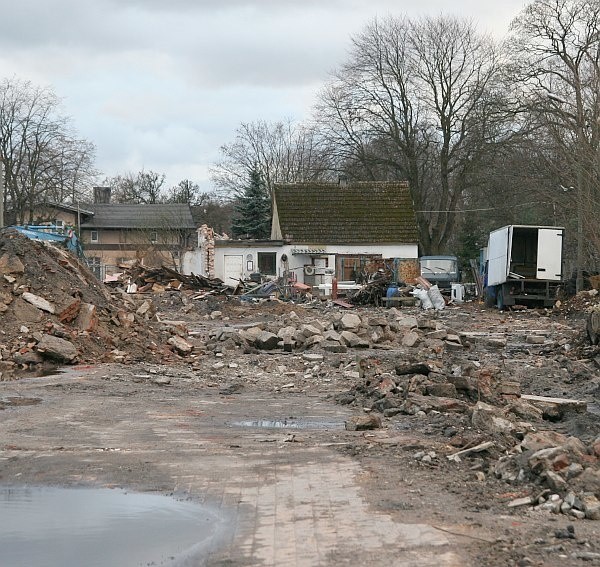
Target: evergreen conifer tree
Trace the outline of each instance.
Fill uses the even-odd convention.
[[[269,193],[260,173],[256,168],[252,168],[249,173],[249,182],[237,197],[234,206],[234,215],[232,223],[232,231],[234,237],[242,238],[265,239],[270,237],[271,225],[271,202]]]

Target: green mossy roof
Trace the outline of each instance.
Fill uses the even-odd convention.
[[[301,183],[275,186],[275,197],[282,239],[295,243],[357,244],[371,244],[393,243],[412,244],[418,241],[416,218],[412,200],[407,182],[359,182],[350,184],[324,183]]]

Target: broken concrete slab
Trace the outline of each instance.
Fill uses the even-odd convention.
[[[276,334],[266,331],[262,331],[256,338],[254,342],[256,347],[262,350],[272,350],[277,348],[280,340]]]
[[[401,343],[404,346],[408,347],[412,347],[416,346],[420,339],[420,335],[416,332],[410,331],[403,336]]]
[[[20,259],[15,255],[7,252],[0,256],[0,272],[4,274],[24,274],[24,266]]]
[[[371,414],[369,415],[352,417],[345,422],[345,429],[349,431],[359,431],[377,429],[381,427],[381,419],[375,415]]]
[[[21,295],[23,299],[35,307],[41,310],[49,313],[54,314],[56,310],[54,305],[45,299],[29,292],[25,292]]]
[[[359,315],[352,313],[345,313],[339,321],[340,327],[343,330],[354,331],[360,328],[362,321]]]
[[[354,348],[369,348],[370,344],[368,340],[365,339],[350,331],[345,330],[340,333],[342,343],[349,347]]]
[[[12,305],[12,308],[15,318],[19,321],[28,323],[33,322],[40,322],[43,318],[43,313],[38,309],[29,303],[28,303],[19,297],[15,299]]]
[[[95,305],[87,303],[82,303],[80,307],[75,323],[79,330],[85,332],[92,332],[97,328],[98,320],[97,310]]]
[[[61,362],[71,362],[75,360],[78,355],[77,348],[71,342],[61,338],[45,334],[37,345],[37,350],[45,358],[49,358],[57,360]]]
[[[168,339],[167,343],[172,346],[174,350],[183,355],[187,355],[191,353],[193,349],[193,345],[191,344],[183,338],[175,335]]]

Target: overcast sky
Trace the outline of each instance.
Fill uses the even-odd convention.
[[[80,135],[97,146],[97,167],[107,176],[143,169],[166,173],[169,186],[187,178],[200,184],[203,189],[211,189],[207,168],[218,159],[220,146],[234,139],[236,127],[242,122],[306,118],[318,92],[329,72],[343,61],[351,38],[376,16],[405,14],[412,17],[448,13],[471,18],[481,30],[501,39],[513,17],[524,7],[525,0],[322,0],[18,0],[0,0],[0,77],[27,79],[39,86],[50,86],[64,101],[64,111],[71,116]]]

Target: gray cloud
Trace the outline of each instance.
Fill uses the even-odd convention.
[[[83,135],[98,146],[98,164],[108,176],[123,170],[144,168],[168,172],[174,184],[183,177],[205,176],[209,164],[217,158],[219,146],[233,139],[236,126],[242,121],[304,118],[328,72],[342,61],[351,36],[374,17],[405,12],[412,17],[421,13],[438,14],[449,8],[446,0],[426,0],[417,6],[404,0],[55,0],[21,0],[5,10],[0,21],[0,77],[15,75],[54,88]],[[451,5],[455,13],[472,18],[485,29],[495,29],[499,34],[522,6],[522,0],[458,0]]]

